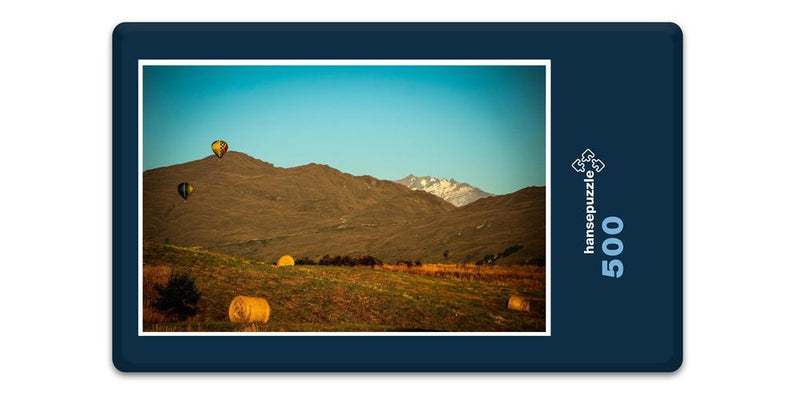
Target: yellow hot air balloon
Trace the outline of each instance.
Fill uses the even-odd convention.
[[[211,148],[214,154],[220,159],[223,157],[228,150],[228,145],[225,141],[217,140],[212,143]]]

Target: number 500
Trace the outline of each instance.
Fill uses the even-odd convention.
[[[612,257],[617,257],[622,253],[624,248],[622,240],[614,236],[622,232],[624,226],[623,222],[620,218],[613,216],[609,216],[602,221],[602,228],[605,233],[611,236],[605,239],[602,244],[603,253],[607,256]],[[623,264],[621,260],[616,259],[609,260],[602,260],[602,275],[607,277],[620,278],[623,274]]]

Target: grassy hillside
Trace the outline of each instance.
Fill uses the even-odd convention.
[[[226,254],[271,260],[287,253],[317,259],[325,254],[357,256],[370,255],[392,263],[402,260],[420,260],[424,262],[474,263],[488,254],[495,254],[517,244],[522,248],[511,256],[497,262],[508,265],[524,263],[534,264],[545,257],[545,188],[531,187],[509,194],[482,199],[460,209],[431,194],[412,190],[400,184],[367,176],[354,176],[324,165],[312,164],[290,168],[280,168],[238,152],[229,152],[222,160],[212,156],[199,160],[144,172],[144,236],[147,241],[208,248]],[[189,181],[195,189],[187,202],[178,195],[177,184]]]
[[[301,237],[311,232],[375,225],[384,228],[400,226],[453,209],[454,206],[435,196],[411,190],[399,184],[366,176],[353,176],[324,165],[312,164],[291,168],[281,168],[232,150],[221,160],[214,156],[182,164],[145,171],[143,176],[145,237],[149,241],[163,241],[168,239],[174,244],[207,246],[277,237]],[[187,202],[177,195],[177,185],[181,182],[191,182],[195,190]]]
[[[489,197],[478,200],[470,204],[374,239],[373,248],[389,260],[395,260],[407,258],[424,260],[430,262],[444,262],[442,254],[447,249],[450,262],[473,263],[486,255],[498,253],[511,246],[520,245],[520,249],[509,256],[501,259],[497,262],[504,265],[527,264],[544,264],[545,250],[545,208],[546,187],[529,187],[507,195]]]
[[[543,331],[545,327],[544,267],[463,267],[427,266],[414,268],[309,266],[277,267],[262,261],[167,245],[148,243],[145,247],[144,285],[145,331]],[[193,277],[200,292],[199,313],[188,321],[170,322],[150,307],[153,300],[155,283],[165,283],[170,274],[185,273]],[[268,300],[271,308],[271,319],[265,324],[232,324],[228,322],[228,305],[236,295],[262,297]],[[531,313],[506,309],[506,302],[511,293],[533,298]]]

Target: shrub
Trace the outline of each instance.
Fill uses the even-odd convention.
[[[316,265],[317,263],[316,261],[311,258],[307,257],[302,257],[295,260],[295,265]]]
[[[366,255],[368,256],[359,257],[357,264],[359,265],[370,266],[383,265],[383,262],[379,259],[373,256]]]
[[[493,265],[501,258],[506,257],[514,253],[524,247],[520,245],[514,245],[507,248],[501,252],[496,254],[487,254],[481,259],[476,262],[476,265]]]
[[[505,249],[504,251],[500,253],[498,258],[506,257],[521,249],[524,246],[519,245],[515,245]]]
[[[484,264],[488,265],[492,265],[497,261],[498,257],[498,255],[494,254],[487,254],[481,259],[476,262],[476,265],[484,265]]]
[[[197,314],[197,304],[200,298],[200,294],[196,288],[194,279],[185,274],[181,274],[177,275],[173,274],[165,285],[158,284],[154,287],[157,297],[153,304],[154,308],[166,315],[180,320],[184,320]]]

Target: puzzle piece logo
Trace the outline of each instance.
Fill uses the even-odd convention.
[[[602,171],[605,167],[605,165],[602,160],[598,159],[591,159],[592,167],[596,172],[598,172]]]
[[[577,172],[585,172],[585,163],[580,159],[576,159],[572,164],[573,169]]]
[[[604,162],[596,157],[595,153],[591,149],[587,149],[582,153],[581,158],[576,159],[572,164],[572,168],[577,172],[584,173],[588,164],[592,164],[590,168],[597,172],[601,172],[605,167]]]

